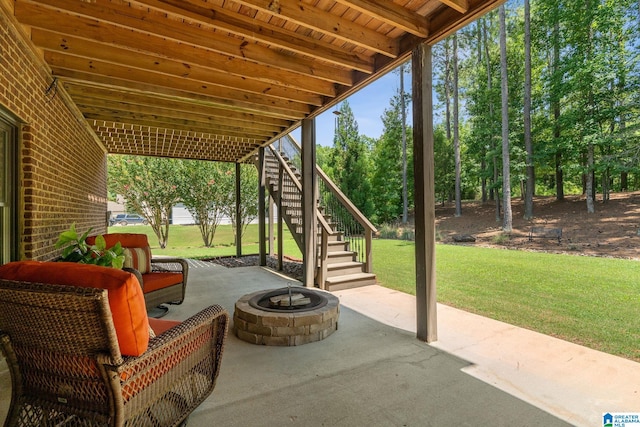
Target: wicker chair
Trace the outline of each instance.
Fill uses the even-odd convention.
[[[121,352],[120,322],[112,314],[112,290],[96,288],[7,280],[0,266],[0,347],[10,369],[12,384],[11,404],[4,426],[179,426],[213,390],[218,374],[228,327],[228,314],[221,306],[211,306],[181,323],[153,319],[155,324],[166,323],[170,328],[151,339],[146,323],[148,346],[143,346],[138,356],[124,356]],[[139,293],[140,310],[144,313],[143,297]],[[85,274],[88,268],[104,268],[84,265],[80,267]],[[118,274],[132,275],[116,269]]]

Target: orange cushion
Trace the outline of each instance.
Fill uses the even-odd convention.
[[[123,267],[132,268],[138,270],[141,274],[145,274],[151,271],[151,254],[149,246],[142,248],[134,247],[124,248],[123,253],[125,257],[124,263]]]
[[[102,236],[106,239],[105,240],[107,248],[111,248],[113,246],[118,242],[120,242],[122,247],[138,247],[140,248],[149,247],[148,239],[146,234],[136,233],[109,233]],[[95,236],[89,236],[86,240],[87,243],[91,245],[95,244]]]
[[[149,326],[143,293],[135,275],[119,269],[77,263],[57,262],[19,261],[0,266],[0,278],[9,280],[108,289],[108,298],[120,350],[123,355],[138,356],[144,353],[148,349],[149,335]]]
[[[156,336],[161,334],[175,326],[179,325],[182,322],[176,321],[152,318],[149,318],[149,324],[151,328],[154,332]]]
[[[183,282],[183,277],[182,273],[162,272],[155,272],[142,275],[145,293],[151,292],[155,290],[162,289],[174,285],[178,284]]]
[[[188,347],[180,348],[181,351],[168,352],[163,355],[163,362],[153,369],[148,369],[135,371],[130,369],[121,373],[120,377],[122,384],[122,396],[125,401],[128,401],[171,370],[176,368],[181,363],[187,359],[192,355],[197,353],[199,349],[207,345],[211,340],[210,330],[205,328],[201,328],[197,337],[189,337]],[[177,324],[180,322],[164,321],[160,321],[168,324],[171,323],[173,328],[173,323]]]

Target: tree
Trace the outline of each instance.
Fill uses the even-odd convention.
[[[147,219],[157,237],[160,248],[166,248],[169,236],[169,225],[172,208],[180,199],[179,188],[180,164],[172,159],[152,157],[109,155],[108,160],[110,190],[117,194],[121,194],[125,198],[128,209],[142,215]]]
[[[181,200],[194,218],[200,231],[204,246],[212,247],[216,230],[228,206],[233,205],[234,195],[234,180],[231,174],[230,164],[206,161],[186,160],[182,162],[183,166],[179,188]]]
[[[453,142],[454,152],[455,174],[455,216],[458,217],[462,215],[461,200],[461,156],[460,152],[459,121],[459,90],[458,86],[459,82],[458,69],[458,42],[457,33],[454,33],[453,38]]]
[[[500,23],[500,47],[501,69],[502,112],[502,152],[503,174],[503,202],[504,206],[503,231],[508,233],[512,232],[511,190],[510,183],[510,164],[509,141],[509,120],[508,87],[507,55],[506,42],[506,15],[504,4],[499,7]]]
[[[531,132],[531,48],[530,19],[530,4],[529,0],[524,0],[524,42],[525,56],[524,60],[525,64],[524,99],[524,103],[523,107],[524,111],[523,123],[524,127],[524,139],[526,154],[526,171],[524,213],[524,218],[530,221],[533,217],[533,200],[535,184],[535,171],[533,161],[533,148]]]
[[[451,139],[446,137],[446,130],[440,125],[434,128],[434,159],[435,193],[436,197],[443,205],[447,201],[454,190],[455,184],[455,169],[454,152]]]
[[[373,218],[374,222],[380,224],[398,219],[403,213],[403,204],[404,184],[402,172],[404,167],[401,143],[403,135],[402,110],[403,97],[400,90],[391,100],[390,107],[385,110],[381,119],[384,125],[383,134],[376,142],[372,154],[372,164],[373,172],[371,178],[371,186],[376,189],[371,195],[374,211]]]
[[[407,136],[406,111],[407,107],[406,102],[406,97],[404,89],[404,78],[406,62],[399,67],[400,79],[400,91],[402,126],[402,180],[403,184],[402,191],[403,208],[402,217],[402,223],[405,224],[408,222],[408,184],[407,186],[408,177],[407,173],[408,167],[407,154],[408,150],[407,141]]]
[[[369,169],[368,164],[368,153],[367,146],[359,136],[357,123],[348,102],[344,101],[340,106],[337,122],[332,153],[329,164],[334,174],[333,179],[342,191],[366,217],[370,216],[373,212],[373,204],[371,200],[371,185],[367,178]]]

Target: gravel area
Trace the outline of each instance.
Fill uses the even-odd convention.
[[[232,256],[222,257],[218,257],[202,260],[205,261],[215,263],[230,268],[235,268],[253,266],[259,266],[259,255],[247,255],[239,257]],[[282,273],[296,280],[302,281],[303,277],[303,268],[302,263],[300,260],[284,257],[283,260],[283,269]],[[277,257],[273,256],[267,256],[267,266],[275,270],[277,269]]]

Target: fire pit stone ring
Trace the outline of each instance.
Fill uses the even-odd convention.
[[[242,296],[235,304],[233,331],[238,338],[249,343],[274,346],[295,346],[323,340],[337,330],[339,314],[339,298],[327,292],[305,287],[293,287],[272,290],[260,291]],[[291,302],[294,296],[298,298],[307,298],[311,303],[296,308]],[[275,307],[269,304],[269,299],[273,301],[284,300],[285,307]]]

